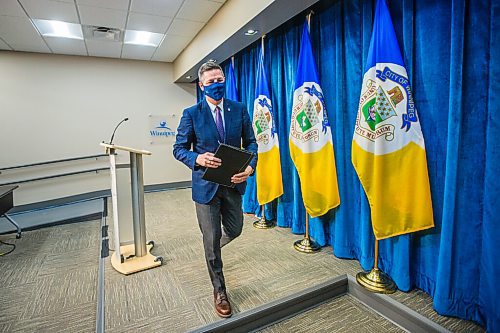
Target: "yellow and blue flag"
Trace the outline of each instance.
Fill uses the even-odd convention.
[[[267,77],[264,66],[264,52],[262,48],[258,65],[253,117],[253,127],[258,146],[258,161],[256,169],[256,175],[257,197],[259,204],[263,205],[270,202],[283,194],[283,189],[279,145],[278,136],[268,85]]]
[[[236,86],[236,80],[234,74],[233,62],[231,60],[230,62],[228,72],[226,75],[226,95],[225,93],[226,98],[231,99],[229,100],[239,101],[238,98],[238,92]]]
[[[432,205],[424,141],[406,69],[403,62],[388,8],[384,0],[378,0],[375,15],[373,29],[363,81],[352,146],[352,162],[369,200],[371,211],[372,225],[376,239],[382,239],[434,227]]]
[[[310,41],[307,21],[304,25],[296,77],[289,137],[290,153],[299,175],[304,203],[307,213],[312,217],[321,216],[340,204],[334,153],[331,129],[327,114],[325,101],[319,81]]]

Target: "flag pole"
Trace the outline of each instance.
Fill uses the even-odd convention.
[[[304,237],[302,240],[298,240],[294,243],[294,247],[297,251],[305,253],[313,253],[317,252],[321,250],[321,248],[318,243],[311,239],[309,235],[309,218],[307,213],[306,211],[306,215],[305,232]]]
[[[259,220],[254,222],[253,225],[255,228],[260,229],[269,229],[274,228],[275,224],[270,221],[267,221],[265,217],[265,206],[263,205],[261,205],[261,216]]]
[[[369,272],[361,272],[356,275],[356,279],[358,283],[366,289],[372,292],[377,293],[390,294],[394,293],[397,289],[396,285],[390,277],[385,273],[378,268],[379,246],[379,241],[375,239],[375,243],[374,264],[373,269]]]

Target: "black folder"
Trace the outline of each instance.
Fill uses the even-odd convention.
[[[215,156],[223,161],[218,168],[206,168],[206,169],[202,177],[205,180],[217,183],[226,186],[234,188],[235,184],[231,182],[231,177],[236,174],[244,171],[255,155],[255,153],[222,143],[221,143],[215,152]]]

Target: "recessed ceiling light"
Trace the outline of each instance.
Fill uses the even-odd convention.
[[[33,22],[43,37],[58,37],[65,38],[78,39],[82,40],[83,38],[82,29],[80,24],[69,23],[61,21],[51,20],[33,19]]]
[[[162,34],[143,31],[130,30],[126,30],[125,33],[124,43],[127,44],[141,45],[148,46],[152,46],[157,47],[163,39],[164,35]]]
[[[252,36],[258,33],[258,30],[250,29],[246,31],[245,34],[247,36]]]

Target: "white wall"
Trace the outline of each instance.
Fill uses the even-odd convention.
[[[153,155],[144,158],[145,171],[144,184],[156,184],[190,180],[190,171],[172,157],[172,142],[151,144],[149,133],[149,114],[158,115],[176,114],[177,122],[184,108],[196,102],[195,84],[173,84],[173,65],[164,63],[85,57],[66,56],[0,51],[0,168],[30,163],[104,153],[99,143],[104,140],[108,140],[115,125],[126,116],[131,119],[120,127],[115,137],[115,143],[152,151]],[[102,172],[98,174],[86,174],[24,184],[15,192],[16,205],[47,200],[109,188],[109,172]],[[0,174],[0,184],[13,179],[20,179],[81,169],[107,166],[107,159],[93,160],[75,163],[68,163],[46,168],[33,168],[15,171],[5,171]],[[124,162],[126,155],[118,158]]]
[[[197,63],[206,57],[210,57],[210,53],[230,37],[248,22],[276,0],[232,0],[226,2],[219,10],[209,21],[198,34],[174,61],[174,80],[179,79]]]

